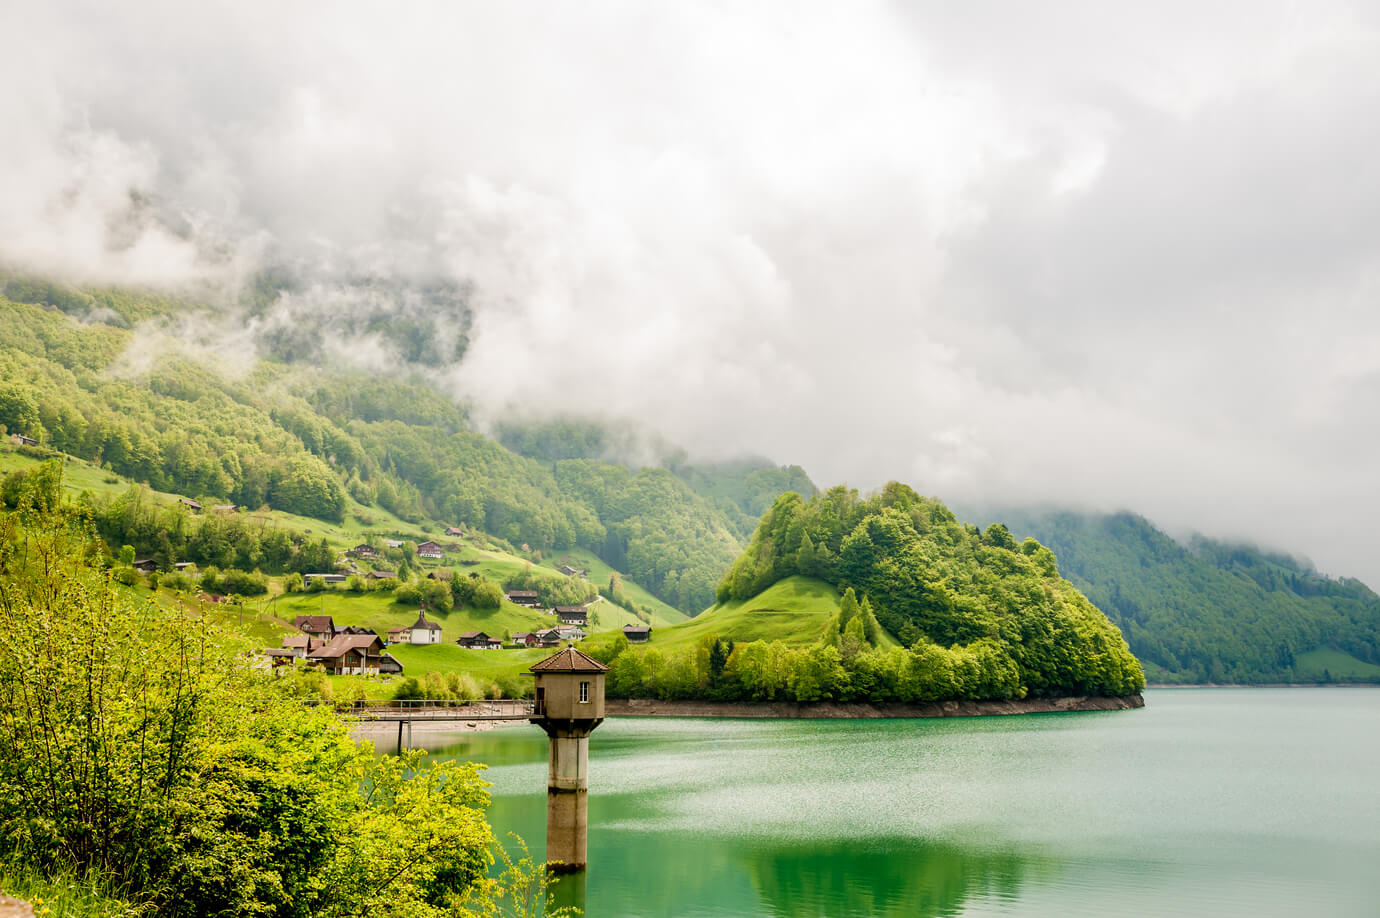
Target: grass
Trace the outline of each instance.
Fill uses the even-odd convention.
[[[1321,647],[1296,656],[1294,668],[1295,678],[1304,681],[1323,681],[1325,671],[1334,680],[1380,680],[1380,666],[1363,661],[1339,649],[1331,647]]]
[[[146,914],[148,910],[141,910],[106,894],[94,879],[61,878],[48,879],[29,871],[5,865],[0,867],[0,893],[26,901],[33,905],[34,914],[39,918],[50,916],[66,918],[121,918]]]
[[[317,593],[283,594],[265,603],[272,615],[290,624],[294,617],[301,615],[330,615],[338,626],[354,625],[373,629],[385,637],[390,629],[414,623],[419,613],[415,605],[394,603],[391,591],[356,594],[330,590]],[[553,627],[558,621],[553,617],[504,601],[498,610],[457,609],[447,613],[428,612],[428,618],[442,626],[443,643],[453,644],[460,634],[469,631],[483,631],[491,636],[502,637],[504,632],[531,631]]]

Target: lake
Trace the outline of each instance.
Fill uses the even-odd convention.
[[[1380,906],[1380,689],[1317,689],[1170,689],[1146,692],[1147,708],[1133,711],[918,720],[613,719],[591,736],[589,870],[558,885],[559,901],[579,903],[590,916],[947,916],[1030,915],[1377,916]],[[498,835],[516,831],[539,857],[544,844],[546,739],[537,727],[520,726],[433,742],[436,756],[486,762],[493,795],[490,819]]]

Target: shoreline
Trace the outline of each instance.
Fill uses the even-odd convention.
[[[927,718],[1020,715],[1027,714],[1130,710],[1144,707],[1143,695],[1137,694],[1119,697],[1077,696],[1041,699],[1020,699],[1000,701],[976,701],[958,700],[912,704],[889,703],[881,704],[831,702],[805,704],[790,702],[759,703],[741,702],[665,701],[646,699],[608,699],[605,704],[606,717],[691,717],[823,719]]]

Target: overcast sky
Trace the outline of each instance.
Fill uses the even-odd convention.
[[[873,487],[892,477],[953,501],[1037,502],[1138,510],[1172,531],[1248,538],[1310,556],[1326,571],[1380,582],[1373,518],[1380,509],[1380,31],[1367,8],[1337,3],[587,3],[234,3],[7,3],[0,7],[0,260],[81,280],[233,286],[268,260],[295,264],[319,283],[281,309],[348,308],[339,280],[353,273],[472,285],[476,327],[469,357],[437,378],[491,419],[521,407],[635,418],[703,456],[757,453],[804,466],[817,482]],[[338,355],[386,371],[391,355],[370,341]]]

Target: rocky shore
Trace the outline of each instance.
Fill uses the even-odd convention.
[[[1120,697],[1076,696],[1055,698],[996,701],[951,701],[911,704],[825,703],[808,704],[683,701],[663,701],[639,699],[610,699],[606,701],[606,716],[650,717],[815,718],[922,718],[1008,715],[1043,713],[1126,710],[1144,707],[1143,696],[1138,694]]]

